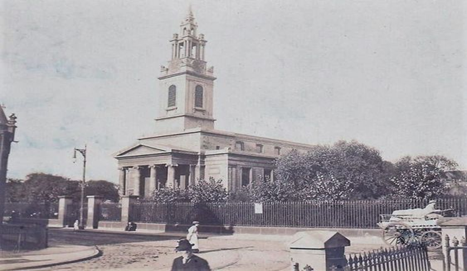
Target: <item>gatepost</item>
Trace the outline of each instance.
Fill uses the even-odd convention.
[[[126,226],[131,220],[131,206],[135,203],[138,198],[138,196],[132,195],[128,195],[126,196],[122,196],[121,201],[122,205],[121,212],[121,222],[125,224]]]
[[[87,216],[87,220],[86,227],[97,229],[98,227],[99,218],[100,214],[100,205],[102,202],[103,197],[101,196],[94,195],[90,196],[87,196],[88,207]]]
[[[437,225],[441,226],[442,232],[442,243],[443,247],[442,247],[444,258],[444,262],[446,263],[450,262],[453,263],[454,253],[459,253],[456,251],[451,251],[451,260],[448,260],[449,255],[448,254],[448,250],[447,245],[452,246],[452,241],[455,237],[460,242],[463,238],[467,238],[467,217],[445,217],[447,218],[442,218],[438,220]],[[467,254],[464,250],[459,251],[460,257],[459,266],[460,270],[465,270],[462,268],[467,267]],[[451,240],[450,244],[446,244],[449,239]],[[450,236],[448,240],[446,240],[446,236]],[[459,245],[462,246],[462,244]]]
[[[308,231],[304,232],[299,232],[294,235],[290,244],[291,258],[294,270],[302,270],[307,265],[317,271],[319,270],[326,271],[332,270],[332,266],[342,268],[346,266],[347,262],[344,254],[346,246],[350,246],[350,240],[338,232],[328,231]]]
[[[68,196],[59,196],[59,204],[58,217],[58,221],[59,225],[64,226],[62,227],[68,226],[68,214],[69,210],[68,206],[72,203],[72,197]]]

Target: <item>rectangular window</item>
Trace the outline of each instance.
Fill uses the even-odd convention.
[[[262,153],[263,151],[263,145],[261,144],[256,144],[256,150],[258,153]]]
[[[242,150],[243,152],[244,148],[244,143],[240,141],[237,141],[235,145],[235,149],[238,150]]]
[[[275,149],[275,153],[276,155],[280,155],[281,153],[281,149],[282,148],[278,147],[273,148]]]
[[[242,168],[242,186],[248,186],[250,183],[251,168]]]

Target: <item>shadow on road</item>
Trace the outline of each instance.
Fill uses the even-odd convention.
[[[60,229],[49,229],[49,245],[53,246],[54,245],[68,244],[89,246],[128,243],[141,242],[154,241],[177,240],[182,236],[180,234],[168,235],[169,234],[153,235],[131,234],[108,232],[93,232],[92,230],[88,231],[76,231]]]
[[[208,250],[203,250],[196,254],[200,254],[212,252],[225,251],[234,250],[238,250],[251,249],[255,247],[252,246],[248,246],[246,247],[227,248],[224,248]]]

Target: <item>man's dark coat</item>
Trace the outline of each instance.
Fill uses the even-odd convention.
[[[175,259],[174,260],[173,262],[171,271],[211,271],[211,270],[207,261],[195,255],[192,255],[188,261],[186,262],[188,263],[183,264],[183,257],[181,256]]]

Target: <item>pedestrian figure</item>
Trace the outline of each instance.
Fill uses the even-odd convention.
[[[129,222],[127,226],[125,227],[125,231],[136,231],[137,227],[137,224],[133,222]]]
[[[192,249],[193,253],[198,253],[199,251],[198,231],[199,222],[200,221],[193,221],[193,224],[188,230],[187,238],[186,239],[193,245]]]
[[[12,211],[11,214],[10,218],[8,222],[9,223],[15,223],[17,222],[19,217],[18,213],[15,212],[17,211]]]
[[[205,259],[199,257],[193,254],[192,248],[193,246],[187,239],[182,239],[178,241],[178,245],[175,250],[183,255],[182,256],[175,258],[173,262],[171,271],[209,271],[211,270],[208,263]]]
[[[73,225],[73,227],[75,231],[78,230],[79,230],[79,221],[77,220],[76,219]]]

